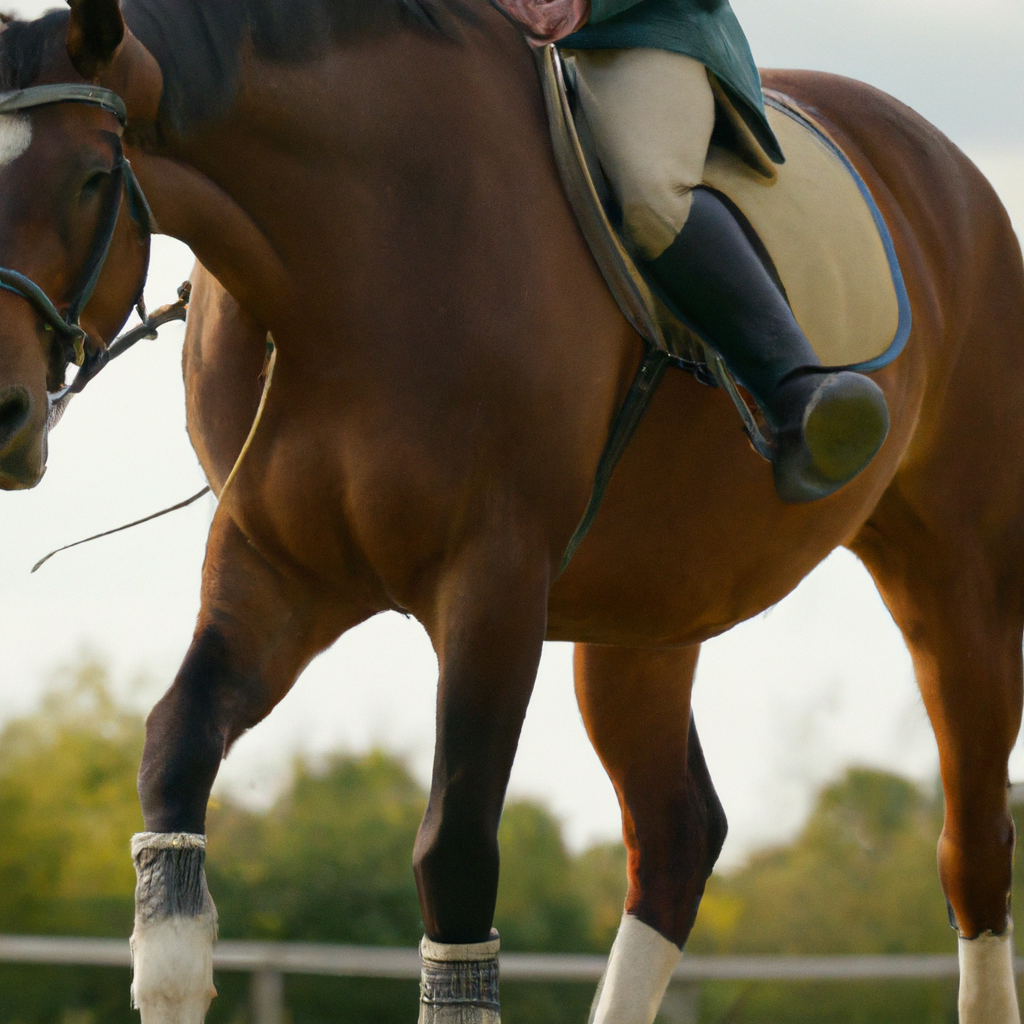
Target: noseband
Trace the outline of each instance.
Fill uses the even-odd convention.
[[[47,331],[52,331],[68,345],[68,361],[81,368],[73,381],[48,397],[51,410],[81,390],[109,361],[130,346],[117,342],[87,354],[84,344],[86,333],[79,323],[81,314],[91,297],[106,260],[116,227],[122,192],[127,197],[129,214],[148,243],[151,233],[151,213],[140,186],[119,143],[112,178],[111,200],[100,221],[81,275],[82,282],[63,314],[40,287],[28,277],[10,268],[0,267],[0,287],[25,299],[39,314]],[[127,121],[126,108],[121,98],[110,89],[86,84],[49,84],[0,93],[0,114],[10,114],[42,106],[68,102],[83,103],[108,111],[117,118],[123,131]],[[140,291],[136,300],[146,326]],[[148,273],[148,256],[142,284]],[[153,333],[151,327],[138,337]]]

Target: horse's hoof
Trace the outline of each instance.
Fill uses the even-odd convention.
[[[849,371],[842,371],[821,376],[815,375],[798,378],[781,388],[793,392],[785,398],[803,408],[794,418],[793,426],[782,426],[777,435],[778,454],[773,466],[774,483],[780,499],[788,503],[801,503],[819,499],[835,492],[864,469],[881,447],[889,429],[889,413],[883,391],[865,375]]]

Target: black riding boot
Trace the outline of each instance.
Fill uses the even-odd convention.
[[[829,495],[858,474],[877,453],[887,434],[889,419],[884,393],[867,377],[851,371],[831,372],[824,370],[781,293],[730,209],[712,191],[696,188],[688,220],[667,250],[647,264],[665,299],[718,352],[736,378],[756,400],[774,434],[778,451],[772,468],[777,494],[785,502],[804,502]]]

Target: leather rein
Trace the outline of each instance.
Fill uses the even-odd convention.
[[[87,104],[107,111],[117,117],[120,127],[117,155],[112,173],[111,197],[94,236],[76,293],[63,313],[34,281],[14,269],[0,266],[0,288],[16,294],[31,304],[43,321],[44,329],[53,333],[65,343],[67,363],[78,366],[79,370],[73,381],[54,392],[48,392],[49,422],[52,427],[73,394],[81,392],[89,381],[109,362],[143,337],[155,337],[157,327],[173,320],[184,320],[188,301],[187,285],[179,289],[179,301],[147,317],[141,294],[148,274],[148,246],[152,231],[152,215],[145,197],[120,144],[120,135],[127,124],[127,113],[123,100],[110,89],[89,84],[69,83],[42,85],[0,93],[0,114],[11,114],[47,105],[70,102]],[[86,332],[79,323],[82,312],[90,300],[107,258],[119,216],[122,194],[126,197],[129,214],[147,243],[147,256],[141,286],[134,302],[143,323],[108,344],[103,342],[92,352],[85,349]]]

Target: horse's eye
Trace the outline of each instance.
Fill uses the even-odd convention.
[[[110,172],[102,170],[93,173],[87,178],[81,189],[81,198],[86,199],[90,198],[99,191],[110,176]]]

